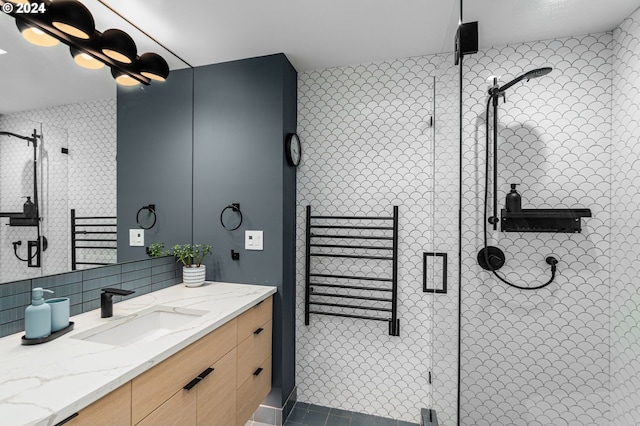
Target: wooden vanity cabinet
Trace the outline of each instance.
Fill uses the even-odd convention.
[[[270,298],[250,309],[238,317],[237,376],[237,400],[236,425],[243,426],[253,413],[268,394],[271,388],[272,324],[272,298]]]
[[[196,424],[199,426],[207,426],[212,425],[221,426],[234,425],[236,417],[236,392],[231,391],[236,387],[236,376],[235,372],[237,352],[235,348],[226,355],[214,365],[215,370],[197,385],[197,413]]]
[[[131,382],[129,382],[108,394],[77,413],[78,415],[63,423],[72,426],[89,426],[104,425],[108,424],[113,425],[131,425]]]
[[[132,380],[132,420],[134,425],[139,423],[153,411],[159,408],[167,401],[178,393],[191,394],[197,393],[182,389],[190,382],[236,346],[237,326],[237,319],[233,319],[189,346]],[[178,396],[179,399],[189,400],[187,396]]]
[[[172,425],[196,426],[196,392],[192,391],[180,390],[139,422],[136,425],[143,426]]]
[[[230,386],[235,386],[235,372],[236,350],[235,348],[212,365],[213,371],[200,381],[190,390],[181,389],[136,425],[141,426],[174,425],[218,425],[223,426],[235,424],[236,394],[228,391]]]
[[[244,425],[269,392],[271,383],[272,329],[271,325],[272,307],[272,296],[139,376],[131,380],[131,424],[143,426],[162,425],[180,425],[217,426]],[[190,382],[191,390],[184,389]]]

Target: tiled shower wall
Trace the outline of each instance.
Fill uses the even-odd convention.
[[[16,248],[17,253],[23,260],[27,258],[27,241],[37,239],[37,229],[33,227],[9,227],[9,218],[0,218],[0,282],[22,279],[40,276],[44,273],[53,273],[67,270],[68,232],[60,234],[65,229],[60,226],[58,212],[66,209],[66,199],[58,195],[67,192],[67,159],[60,151],[61,147],[67,147],[68,138],[66,129],[26,119],[18,114],[0,116],[0,130],[12,132],[24,136],[31,136],[35,128],[37,135],[45,131],[46,137],[43,144],[39,139],[36,150],[38,183],[38,202],[41,221],[41,234],[51,240],[42,268],[30,268],[14,254],[13,242],[21,242]],[[12,213],[22,212],[26,195],[35,203],[33,180],[34,162],[33,145],[15,137],[4,136],[0,138],[0,211]]]
[[[486,50],[466,58],[464,63],[462,237],[461,425],[479,426],[584,425],[608,424],[611,399],[609,395],[609,327],[611,207],[611,147],[612,33],[604,33],[514,45]],[[509,183],[520,183],[523,208],[591,208],[594,217],[583,219],[582,234],[489,232],[489,245],[497,245],[506,252],[506,264],[499,272],[517,285],[533,286],[547,281],[551,273],[544,257],[552,255],[559,259],[558,274],[554,283],[542,290],[528,291],[508,287],[478,266],[476,256],[483,244],[482,239],[485,148],[485,108],[489,76],[500,75],[502,85],[525,71],[546,66],[555,68],[548,76],[515,85],[506,94],[506,102],[500,102],[498,129],[498,201],[503,206]]]
[[[457,214],[457,84],[452,59],[448,54],[300,73],[298,84],[298,131],[303,144],[303,159],[297,173],[297,371],[298,401],[414,422],[418,422],[421,408],[436,407],[441,425],[454,425],[456,420],[457,344]],[[311,315],[310,325],[304,326],[305,205],[311,205],[313,215],[390,215],[393,205],[399,205],[399,283],[398,308],[400,323],[400,337],[388,336],[388,324],[364,320]],[[433,250],[449,254],[449,293],[435,296],[422,292],[422,253]],[[431,116],[435,116],[435,128],[428,127]],[[427,382],[430,370],[434,381],[432,386]]]
[[[24,310],[31,302],[31,288],[41,287],[53,290],[54,294],[45,296],[46,298],[57,297],[70,297],[70,315],[75,315],[99,308],[101,289],[109,287],[136,291],[133,295],[124,298],[132,298],[180,283],[182,279],[182,267],[172,256],[163,257],[100,267],[82,271],[77,271],[8,283],[0,284],[0,337],[19,332],[24,330]],[[118,296],[114,301],[117,302],[124,299]]]
[[[43,233],[49,241],[49,248],[44,253],[43,268],[27,268],[24,263],[15,259],[11,242],[15,240],[35,239],[35,231],[30,228],[13,228],[3,227],[0,231],[2,266],[0,273],[0,282],[63,272],[70,269],[70,209],[75,208],[79,216],[116,216],[116,104],[115,99],[105,99],[88,102],[52,107],[0,116],[0,130],[16,129],[21,134],[30,134],[35,125],[40,133],[40,122],[44,139],[38,174],[42,180],[40,192],[43,222]],[[19,197],[31,186],[32,179],[21,171],[1,170],[2,176],[2,210],[21,211],[23,201]],[[24,158],[19,162],[10,160],[9,164],[23,165],[30,157],[31,152],[22,141],[12,142],[12,149],[8,150],[8,142],[3,142],[1,155],[5,158],[18,152]],[[116,261],[116,250],[93,250],[83,260],[111,263]],[[15,176],[21,176],[22,185],[4,185],[5,182],[14,181]],[[69,154],[63,154],[60,148],[69,148]],[[21,193],[9,194],[13,187]],[[19,152],[13,148],[17,143],[21,147]],[[23,190],[28,180],[28,188]]]
[[[614,31],[613,93],[612,207],[611,254],[612,258],[611,277],[611,426],[636,426],[640,417],[640,286],[638,282],[640,267],[640,221],[637,214],[640,209],[640,118],[640,77],[638,73],[640,66],[640,11],[636,11]]]

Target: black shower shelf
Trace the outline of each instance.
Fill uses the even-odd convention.
[[[501,210],[501,230],[505,232],[542,232],[565,233],[580,233],[582,229],[581,226],[581,218],[586,217],[592,217],[591,209],[580,208],[578,209],[523,209],[519,212],[507,212],[505,208]]]
[[[38,226],[38,218],[29,218],[25,217],[24,213],[0,213],[0,217],[9,217],[9,226]]]
[[[9,225],[12,226],[38,226],[38,222],[39,222],[37,218],[27,218],[21,217],[23,218],[10,218]]]

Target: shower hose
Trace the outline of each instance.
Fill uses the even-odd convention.
[[[518,285],[510,282],[498,274],[489,258],[489,253],[487,241],[487,225],[488,221],[487,214],[488,190],[489,184],[489,120],[490,104],[492,100],[492,96],[490,96],[487,103],[485,118],[486,129],[485,133],[486,139],[485,176],[484,202],[483,207],[483,232],[484,254],[486,263],[490,271],[502,282],[512,287],[523,290],[535,290],[544,288],[553,282],[555,278],[558,260],[549,256],[546,261],[551,265],[551,278],[543,284],[531,287]],[[497,138],[497,130],[494,125],[494,138]],[[497,151],[492,154],[497,155]]]

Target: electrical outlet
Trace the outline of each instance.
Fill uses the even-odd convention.
[[[144,246],[144,230],[142,229],[130,229],[130,241],[129,245],[132,246]]]
[[[245,232],[245,250],[263,250],[263,231],[247,230]]]

